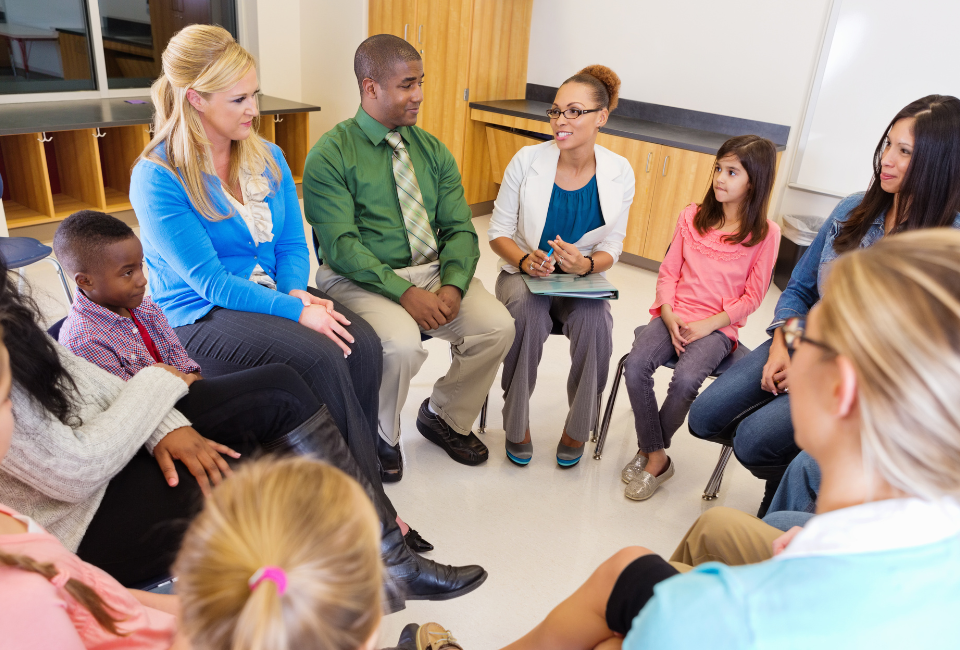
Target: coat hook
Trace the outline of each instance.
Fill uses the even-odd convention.
[[[93,137],[97,138],[101,138],[106,137],[107,134],[100,131],[100,127],[96,127],[96,131],[93,135]]]
[[[45,132],[42,132],[40,138],[38,138],[38,141],[42,143],[49,142],[53,140],[52,136],[47,136]]]
[[[275,114],[277,115],[274,115],[274,123],[279,123],[283,121],[283,118],[280,117],[279,114]]]

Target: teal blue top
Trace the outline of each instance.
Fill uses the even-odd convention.
[[[655,594],[634,621],[623,643],[623,650],[659,648],[674,650],[770,649],[851,648],[889,649],[957,647],[960,637],[960,537],[955,533],[938,541],[917,546],[860,552],[801,554],[736,568],[710,562],[656,585]],[[846,543],[847,530],[826,538],[828,547]],[[869,546],[869,537],[883,542],[883,532],[877,527],[861,546]],[[884,526],[891,537],[913,534]],[[922,528],[925,523],[918,519],[913,528]]]
[[[559,235],[565,242],[573,244],[580,240],[585,234],[604,225],[600,204],[596,176],[595,174],[585,186],[577,190],[569,191],[561,189],[558,185],[554,185],[539,245],[540,250],[547,252],[551,247],[548,242],[554,239]]]

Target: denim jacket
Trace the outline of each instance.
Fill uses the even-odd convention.
[[[788,318],[799,316],[805,316],[820,299],[823,286],[829,271],[829,266],[838,256],[833,244],[847,218],[863,199],[865,192],[857,192],[840,201],[819,231],[816,237],[792,272],[790,281],[776,304],[774,320],[767,329],[768,334],[772,335],[774,330],[782,326]],[[859,244],[859,248],[866,248],[878,242],[884,235],[885,213],[881,213],[875,220]],[[954,228],[960,229],[960,214],[953,223]]]

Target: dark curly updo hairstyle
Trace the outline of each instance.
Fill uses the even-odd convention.
[[[591,88],[594,100],[598,108],[605,108],[611,112],[617,107],[621,81],[618,75],[611,69],[602,65],[591,65],[582,69],[578,73],[564,81],[562,85],[570,83],[578,83],[583,84]]]

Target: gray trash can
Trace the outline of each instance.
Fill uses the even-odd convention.
[[[774,273],[774,282],[781,291],[786,288],[794,268],[816,236],[820,228],[825,222],[827,217],[808,215],[782,215],[782,223],[781,230],[782,236],[777,260]]]

